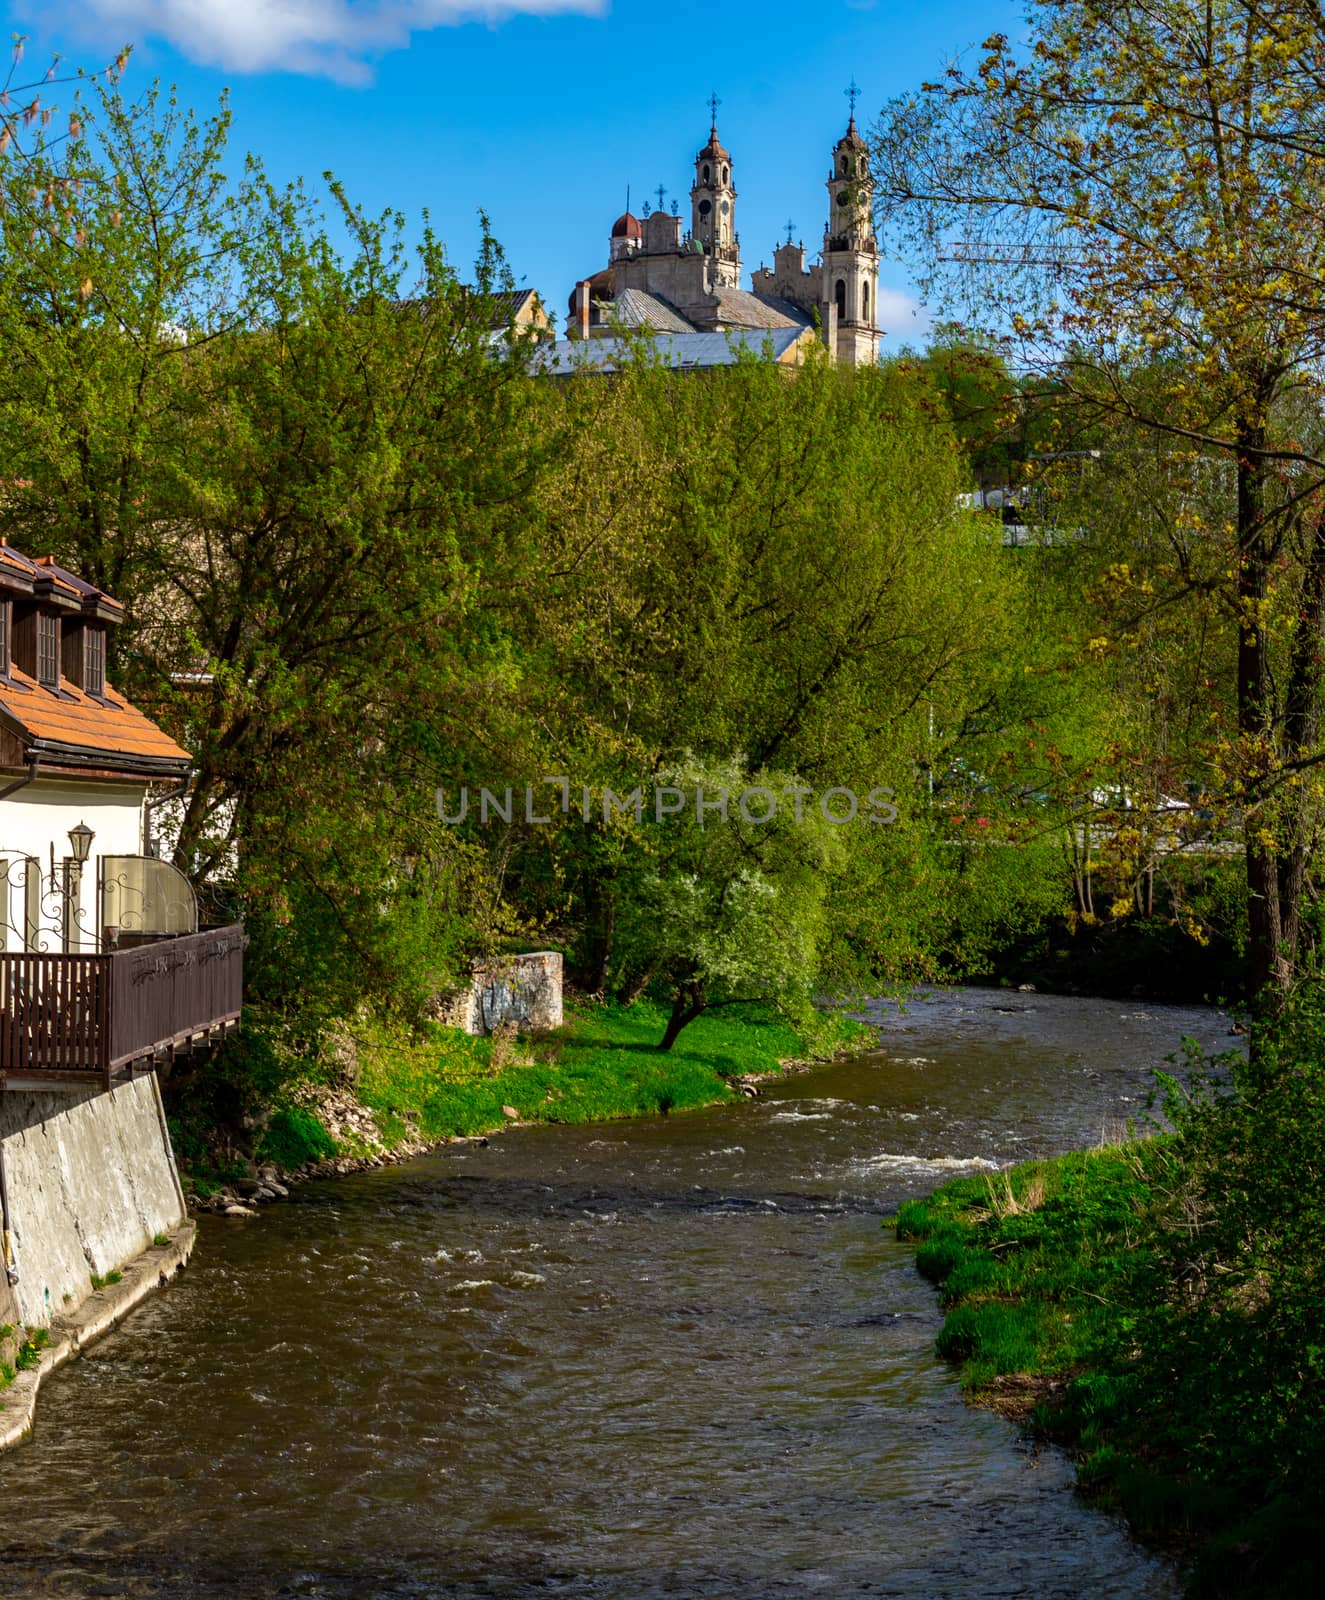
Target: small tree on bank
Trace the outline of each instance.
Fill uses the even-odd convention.
[[[739,760],[701,762],[691,759],[661,774],[657,781],[667,805],[683,804],[676,814],[640,828],[633,870],[622,874],[619,912],[620,942],[627,959],[648,966],[655,988],[665,992],[672,1008],[659,1049],[668,1052],[684,1029],[709,1009],[759,1001],[796,1018],[808,1012],[824,934],[829,875],[842,858],[837,825],[826,822],[814,798],[790,775],[767,771],[751,774]]]

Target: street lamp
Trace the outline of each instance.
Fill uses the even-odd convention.
[[[78,929],[80,917],[81,883],[83,869],[88,860],[94,831],[81,821],[67,832],[72,854],[67,867],[64,892],[62,948],[68,953],[78,948]]]

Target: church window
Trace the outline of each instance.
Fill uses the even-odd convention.
[[[710,184],[711,174],[711,170],[709,166],[705,165],[702,170],[702,180],[705,185]]]
[[[729,212],[730,208],[729,204],[726,200],[722,200],[720,210],[724,216]]]
[[[707,217],[713,207],[708,199],[704,199],[699,202],[698,210],[701,217]]]
[[[844,280],[839,278],[836,283],[835,290],[836,305],[839,319],[844,321],[846,317],[846,285]]]
[[[862,285],[863,305],[863,313],[864,319],[868,322],[870,315],[870,290],[868,280]]]
[[[722,181],[725,186],[729,180],[729,170],[725,165],[722,170]]]
[[[850,197],[848,191],[844,190],[838,193],[837,201],[838,207],[844,207],[848,205]]]

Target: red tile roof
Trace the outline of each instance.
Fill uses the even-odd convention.
[[[190,759],[188,752],[107,684],[104,697],[93,697],[62,677],[59,692],[44,686],[11,662],[8,678],[0,676],[0,730],[16,737],[27,761],[36,758],[48,766],[111,770],[143,776],[182,775]],[[119,601],[57,565],[49,554],[33,561],[0,539],[0,590],[34,599],[39,606],[56,607],[67,616],[72,610],[115,624],[124,611]]]
[[[42,686],[17,667],[11,667],[10,682],[0,681],[0,716],[8,720],[26,743],[33,740],[99,757],[146,758],[151,762],[188,763],[190,754],[107,684],[104,705],[62,678],[60,695]],[[49,759],[58,766],[59,752],[52,750]]]
[[[87,610],[96,610],[112,619],[123,614],[122,603],[96,587],[57,565],[50,554],[34,560],[24,555],[0,537],[0,586],[28,593],[48,590],[66,604],[71,601],[79,603]]]

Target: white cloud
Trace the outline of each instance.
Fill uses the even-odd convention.
[[[61,21],[106,43],[166,41],[195,62],[245,72],[288,71],[358,84],[371,80],[373,58],[406,46],[414,33],[476,21],[497,24],[515,15],[602,14],[608,0],[55,0],[38,5],[44,24],[52,22],[51,11],[62,12]]]
[[[910,293],[880,284],[877,297],[877,322],[889,337],[905,343],[922,338],[931,326],[932,318],[925,306]]]

